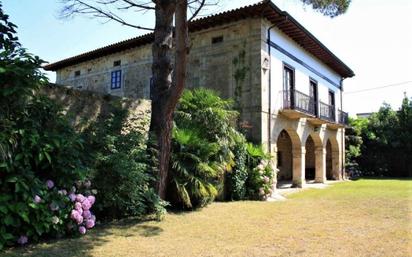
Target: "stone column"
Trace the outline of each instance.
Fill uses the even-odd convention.
[[[324,147],[319,147],[315,149],[315,163],[316,167],[315,168],[315,182],[318,183],[325,183],[327,179],[326,178],[326,148]]]
[[[299,149],[294,149],[292,150],[293,160],[293,176],[292,187],[297,187],[301,188],[304,186],[305,182],[305,158],[306,150],[304,146],[303,146]]]
[[[335,151],[332,151],[332,175],[335,180],[341,180],[341,171],[342,167],[341,162],[341,155],[339,150]]]

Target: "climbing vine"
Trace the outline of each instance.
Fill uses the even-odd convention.
[[[233,60],[232,62],[234,66],[234,71],[235,87],[234,96],[235,106],[234,106],[237,111],[241,112],[242,107],[241,102],[243,87],[247,72],[249,71],[249,67],[246,64],[246,52],[244,48],[245,48],[246,43],[244,41],[243,48]]]

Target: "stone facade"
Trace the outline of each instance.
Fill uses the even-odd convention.
[[[316,81],[318,102],[323,103],[328,101],[334,105],[329,114],[336,118],[339,114],[337,106],[342,106],[341,91],[342,76],[319,58],[308,52],[302,47],[271,24],[267,19],[260,17],[250,17],[190,33],[191,43],[187,81],[187,88],[206,87],[216,90],[225,98],[232,98],[241,110],[241,121],[248,129],[248,137],[255,142],[263,144],[271,154],[278,157],[279,179],[292,180],[295,186],[303,187],[307,179],[322,183],[329,179],[342,179],[344,153],[344,126],[336,119],[327,121],[317,115],[307,115],[296,109],[285,107],[284,89],[285,85],[284,65],[293,68],[295,89],[303,95],[309,94],[310,81]],[[90,90],[119,96],[150,99],[151,69],[151,44],[143,45],[57,69],[57,83],[84,90]],[[111,89],[111,72],[121,70],[121,88]],[[322,108],[317,105],[318,111],[322,112]],[[268,40],[269,35],[272,39]]]

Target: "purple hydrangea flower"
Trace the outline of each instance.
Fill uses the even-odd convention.
[[[93,205],[95,202],[95,196],[91,195],[87,197],[87,198],[91,205]]]
[[[40,199],[42,198],[37,195],[35,195],[34,200],[35,203],[40,203],[42,199]]]
[[[18,244],[23,245],[27,243],[28,241],[28,237],[24,235],[21,235],[17,241]]]
[[[95,221],[94,221],[90,219],[87,220],[85,225],[87,229],[90,229],[94,227],[95,225]]]
[[[81,205],[84,211],[85,210],[89,210],[91,207],[91,205],[88,199],[86,198],[82,203]]]
[[[91,218],[89,218],[95,222],[96,220],[96,216],[95,215],[91,215]]]
[[[85,212],[84,210],[82,216],[86,219],[90,219],[92,215],[90,211],[89,210],[85,210]]]
[[[70,201],[74,202],[76,199],[76,195],[74,193],[70,193],[68,196],[70,200]]]
[[[86,230],[87,231],[85,227],[84,226],[80,226],[79,229],[80,234],[86,234]]]
[[[82,202],[86,199],[85,198],[82,194],[77,194],[76,197],[76,201],[81,203]]]
[[[54,182],[51,180],[47,180],[46,183],[47,187],[50,189],[54,187]]]

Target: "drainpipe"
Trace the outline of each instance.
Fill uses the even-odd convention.
[[[268,95],[268,103],[269,107],[268,108],[268,146],[269,154],[271,154],[271,129],[271,113],[272,101],[271,94],[272,90],[271,83],[271,48],[272,48],[270,44],[271,40],[270,31],[272,28],[276,27],[276,25],[271,25],[267,30],[267,42],[268,46],[269,64],[269,68],[268,73],[269,71],[269,75],[268,84],[269,82],[268,88],[269,86]]]
[[[346,78],[341,78],[340,83],[340,94],[341,98],[340,101],[341,108],[341,112],[343,112],[343,80]],[[341,173],[342,179],[344,179],[345,167],[345,160],[343,157],[341,162],[342,168]],[[344,137],[343,132],[342,130],[341,137],[341,147],[342,153],[343,155],[345,150],[344,145]]]

